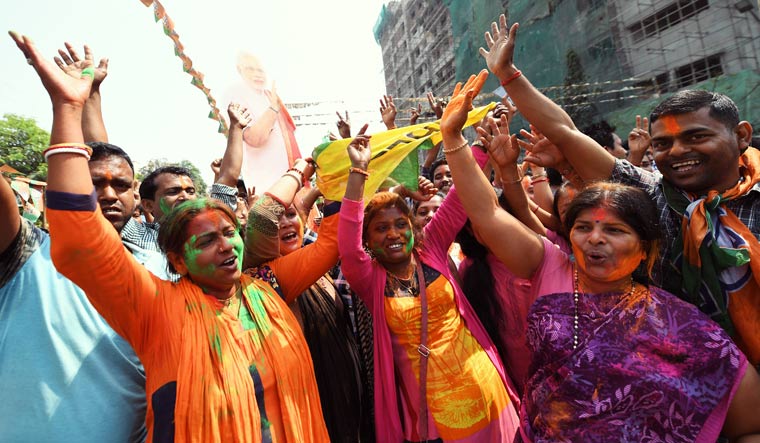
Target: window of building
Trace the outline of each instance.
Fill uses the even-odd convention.
[[[708,0],[678,0],[661,9],[655,13],[628,27],[628,29],[632,34],[634,41],[638,42],[646,38],[656,35],[665,30],[675,25],[696,15],[700,12],[709,8]]]
[[[723,74],[720,54],[716,54],[680,67],[675,70],[675,81],[678,88],[683,88]]]

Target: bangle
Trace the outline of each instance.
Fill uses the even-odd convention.
[[[546,177],[541,177],[539,178],[531,179],[531,184],[533,185],[539,183],[545,182],[549,182],[548,178]]]
[[[522,72],[518,69],[515,73],[501,83],[502,86],[506,88],[507,85],[518,78],[522,75]]]
[[[519,171],[518,172],[518,178],[512,181],[506,181],[502,180],[502,184],[505,185],[511,185],[521,183],[521,182],[523,179],[523,177]]]
[[[451,149],[446,149],[445,145],[442,150],[443,154],[448,154],[456,152],[468,146],[469,142],[465,140],[462,144]]]
[[[547,175],[545,172],[543,173],[536,174],[532,176],[533,179],[537,179],[543,177],[547,177]]]
[[[370,174],[369,173],[368,171],[358,168],[354,167],[350,167],[349,170],[349,174],[352,173],[357,173],[363,175],[365,180],[367,180],[368,179]]]
[[[293,167],[294,168],[289,168],[286,172],[286,174],[290,172],[294,172],[300,175],[300,182],[303,187],[305,180],[304,172]]]
[[[82,143],[61,143],[59,144],[52,145],[43,151],[43,155],[46,161],[52,155],[67,153],[74,154],[78,154],[86,157],[89,162],[92,154],[92,148]]]
[[[280,111],[277,109],[276,109],[270,105],[269,108],[271,110],[277,114],[279,114]]]
[[[293,175],[288,173],[284,174],[283,173],[283,177],[289,177],[296,181],[298,183],[299,189],[303,186],[302,180],[300,180]]]

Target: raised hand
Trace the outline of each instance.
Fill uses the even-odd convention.
[[[477,76],[471,75],[467,82],[462,86],[461,82],[457,83],[451,98],[441,118],[441,131],[445,139],[445,135],[454,136],[460,133],[467,119],[468,113],[472,108],[472,101],[482,88],[488,76],[488,70],[482,70]]]
[[[435,114],[437,119],[439,119],[442,117],[446,104],[442,100],[436,99],[432,92],[427,92],[427,96],[430,106],[432,110]]]
[[[508,28],[506,15],[502,14],[499,18],[499,25],[493,22],[491,26],[491,31],[485,33],[485,38],[488,49],[479,48],[479,52],[485,59],[489,70],[495,74],[502,82],[516,72],[513,60],[516,34],[519,27],[518,22]]]
[[[380,102],[380,112],[384,123],[387,129],[392,129],[396,128],[395,120],[397,112],[392,96],[384,95]]]
[[[371,135],[365,134],[369,124],[365,124],[361,128],[355,138],[351,141],[347,147],[347,152],[350,160],[353,167],[364,170],[366,170],[371,158],[370,141]]]
[[[551,167],[559,170],[566,169],[568,164],[564,156],[558,148],[550,141],[537,132],[531,133],[521,129],[521,134],[527,140],[517,140],[518,144],[527,151],[524,161],[543,167]]]
[[[28,63],[34,67],[50,97],[54,107],[61,105],[74,105],[81,108],[89,96],[94,76],[91,61],[84,60],[82,71],[67,73],[62,71],[42,56],[30,38],[12,31],[8,33],[26,58]]]
[[[518,111],[517,107],[505,96],[498,105],[497,104],[493,111],[493,117],[499,120],[502,114],[506,114],[507,118],[507,127],[511,122],[514,117]]]
[[[251,117],[246,107],[236,103],[230,103],[227,110],[230,122],[230,127],[236,127],[242,129],[249,125],[251,122]]]
[[[512,165],[516,165],[520,152],[520,148],[516,141],[516,136],[509,134],[507,114],[501,114],[500,120],[496,120],[490,117],[486,119],[485,125],[481,125],[477,130],[481,141],[488,151],[493,163],[500,169]]]
[[[649,122],[647,116],[642,119],[640,115],[636,115],[636,126],[631,131],[628,136],[630,158],[638,158],[640,164],[640,160],[645,154],[651,144],[651,136],[648,131],[648,126]]]
[[[351,137],[351,132],[350,121],[349,116],[347,111],[345,111],[345,118],[338,112],[336,110],[336,114],[339,120],[336,123],[339,133],[340,137],[344,139]]]
[[[210,165],[211,170],[214,174],[214,181],[215,183],[220,173],[220,170],[222,162],[222,158],[217,158],[212,161]]]
[[[410,126],[415,125],[422,112],[421,104],[418,104],[417,107],[412,107],[410,110]]]
[[[88,45],[84,45],[84,59],[81,58],[71,43],[65,42],[66,51],[58,49],[59,56],[54,57],[55,63],[65,72],[72,76],[76,77],[77,75],[81,76],[81,72],[88,66],[94,67],[94,75],[91,93],[99,89],[100,85],[108,75],[108,65],[109,61],[106,57],[101,59],[95,68],[94,59],[91,49]]]

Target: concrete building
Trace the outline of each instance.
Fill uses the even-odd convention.
[[[448,9],[441,0],[406,0],[389,2],[382,10],[374,29],[376,41],[381,44],[387,94],[400,98],[423,97],[430,91],[441,94],[453,88],[455,76],[454,42],[452,34],[451,18]]]
[[[760,18],[757,13],[757,6],[751,0],[681,0],[662,2],[616,0],[608,3],[608,11],[612,17],[611,24],[617,35],[620,58],[626,72],[632,77],[646,79],[640,85],[650,84],[658,92],[665,92],[683,88],[725,74],[731,75],[746,71],[760,72]]]

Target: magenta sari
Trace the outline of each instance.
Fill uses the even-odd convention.
[[[578,332],[579,344],[576,350],[572,349],[573,327],[573,293],[544,294],[532,305],[528,319],[528,340],[533,356],[522,407],[521,432],[514,441],[535,442],[715,442],[721,430],[729,403],[747,367],[747,360],[721,328],[693,306],[658,288],[641,286],[630,296],[615,294],[581,294],[578,309],[580,314]]]

